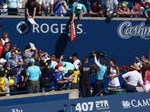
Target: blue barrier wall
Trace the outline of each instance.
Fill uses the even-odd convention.
[[[64,19],[42,18],[44,19],[38,18],[34,20],[37,22],[37,25],[33,25],[26,23],[24,18],[0,18],[0,24],[2,25],[2,29],[0,30],[0,34],[1,34],[5,31],[9,31],[9,39],[10,37],[12,43],[18,45],[19,48],[23,50],[25,45],[29,45],[29,42],[33,42],[38,49],[41,49],[50,53],[50,54],[55,53],[58,55],[64,54],[66,56],[71,55],[75,52],[79,53],[79,56],[80,60],[83,56],[87,56],[89,51],[97,50],[100,51],[106,51],[109,57],[108,58],[114,58],[117,60],[117,64],[121,66],[122,65],[129,65],[133,64],[134,57],[137,56],[141,57],[142,53],[143,54],[149,55],[150,47],[149,41],[150,41],[149,21],[141,20],[132,20],[128,21],[122,20],[115,20],[108,21],[104,19],[99,20],[85,19],[80,20],[76,20],[77,25],[76,38],[74,42],[69,42],[68,39],[68,25],[69,19]],[[89,63],[93,63],[93,59],[91,59]]]
[[[143,112],[149,112],[150,108],[150,94],[146,94],[146,93],[141,92],[139,93],[128,93],[123,94],[111,95],[100,97],[82,98],[79,99],[65,100],[56,101],[40,102],[27,104],[9,105],[9,102],[7,106],[0,106],[0,111],[3,112],[64,112],[64,105],[67,104],[66,109],[67,111],[65,112]],[[15,99],[17,100],[13,102],[19,102],[19,99]],[[71,105],[75,105],[77,106],[72,106],[72,111],[71,109]]]

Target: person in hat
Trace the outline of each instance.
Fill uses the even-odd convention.
[[[71,22],[75,22],[74,21],[77,14],[79,19],[88,12],[87,11],[87,10],[84,4],[76,3],[72,6],[72,17]]]
[[[133,8],[132,7],[131,14],[139,15],[142,15],[144,11],[144,7],[143,7],[138,3],[137,2]]]
[[[4,67],[6,62],[6,60],[2,58],[0,60],[0,71],[4,71]]]
[[[140,68],[135,62],[133,66],[132,64],[131,66],[133,69],[133,71],[130,71],[122,75],[122,77],[124,80],[126,85],[125,88],[128,93],[132,92],[136,92],[136,87],[138,83],[140,84],[144,91],[144,92],[148,93],[148,92],[145,87],[143,83],[142,76],[142,75],[137,71],[141,69]]]
[[[67,85],[64,84],[68,82],[68,80],[72,80],[72,78],[65,77],[63,74],[63,73],[65,69],[63,66],[61,66],[58,68],[58,72],[56,72],[54,76],[56,84],[58,85],[58,88],[60,88]]]
[[[121,4],[121,8],[119,8],[117,13],[120,14],[129,15],[130,13],[130,9],[129,9],[127,4],[129,4],[127,2],[123,1]]]
[[[29,66],[27,70],[25,79],[23,84],[23,88],[27,83],[28,80],[27,90],[36,90],[40,89],[40,86],[39,79],[41,75],[41,71],[39,67],[35,65],[35,59],[31,58],[29,61],[29,64],[30,62],[31,66]],[[32,91],[28,93],[33,93],[33,91]],[[40,91],[35,91],[36,93]]]

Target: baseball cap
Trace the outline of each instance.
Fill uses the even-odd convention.
[[[135,3],[134,9],[138,10],[141,6],[138,2],[136,5]]]
[[[82,9],[82,4],[78,4],[77,7],[77,9]]]
[[[1,58],[0,61],[0,63],[3,63],[7,61],[3,58]]]
[[[35,61],[32,57],[29,61],[30,63],[34,63]]]
[[[58,69],[59,72],[60,70],[60,72],[65,70],[66,69],[62,66],[61,65]]]

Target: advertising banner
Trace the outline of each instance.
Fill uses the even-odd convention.
[[[84,19],[75,21],[76,31],[76,37],[75,41],[71,42],[69,40],[69,19],[60,19],[46,18],[36,18],[35,20],[37,24],[32,25],[23,18],[0,18],[0,25],[3,27],[0,31],[1,36],[4,31],[9,32],[9,37],[12,44],[16,44],[22,51],[26,45],[29,45],[29,42],[33,43],[37,48],[49,53],[50,54],[55,53],[59,56],[63,54],[67,57],[67,56],[72,55],[76,51],[79,55],[80,60],[84,56],[88,56],[88,51],[99,51],[107,53],[107,59],[113,58],[116,59],[118,65],[129,65],[133,64],[134,58],[136,56],[140,57],[144,54],[149,56],[150,48],[150,31],[149,22],[144,20],[125,20],[120,19],[108,21],[104,19],[99,20],[97,19]],[[93,59],[91,59],[90,62],[93,63]]]

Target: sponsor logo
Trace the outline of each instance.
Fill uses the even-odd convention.
[[[93,112],[94,107],[98,110],[102,110],[104,112],[110,112],[110,110],[106,110],[106,109],[110,109],[108,102],[108,100],[99,100],[101,101],[89,102],[77,103],[77,104],[75,108],[76,111],[81,112],[88,112],[86,111],[90,112],[89,111]]]
[[[22,21],[21,21],[17,24],[16,29],[20,34],[26,34],[29,30],[29,26],[26,22]]]
[[[51,33],[55,34],[62,33],[67,33],[68,28],[67,27],[66,28],[67,24],[60,24],[56,23],[50,24],[45,23],[32,25],[31,29],[29,29],[30,27],[30,25],[23,21],[20,21],[16,26],[16,30],[21,34],[25,34],[30,31],[33,33]],[[76,33],[78,34],[82,34],[83,33],[82,24],[78,24],[77,27]]]
[[[121,103],[124,109],[131,108],[131,107],[135,108],[142,107],[150,106],[150,99],[144,99],[138,100],[134,99],[130,101],[122,101]]]
[[[149,26],[145,26],[145,22],[142,22],[138,25],[133,26],[131,22],[129,21],[125,21],[123,22],[118,26],[117,31],[117,32],[120,38],[121,37],[123,39],[128,39],[132,37],[133,36],[138,36],[145,40],[149,40],[150,38],[150,27]]]

